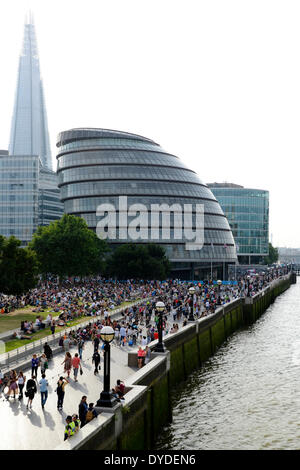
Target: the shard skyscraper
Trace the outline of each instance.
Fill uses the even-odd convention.
[[[51,155],[46,111],[43,88],[40,72],[39,60],[35,30],[33,19],[30,13],[26,22],[25,20],[23,47],[20,57],[14,108],[12,120],[9,148],[10,155],[39,155],[43,166],[49,169],[52,169]]]
[[[47,225],[63,215],[63,205],[60,201],[60,193],[57,182],[57,174],[52,170],[51,155],[45,104],[39,64],[35,31],[32,15],[28,15],[25,23],[23,47],[19,62],[15,102],[12,120],[9,150],[0,150],[0,234],[8,237],[12,235],[21,240],[22,246],[26,246],[31,239],[38,226]]]

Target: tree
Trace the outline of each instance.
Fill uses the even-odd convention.
[[[164,279],[168,276],[170,269],[170,263],[165,254],[164,250],[161,246],[153,244],[132,244],[124,244],[116,248],[111,256],[107,261],[107,274],[116,276],[119,279],[143,279],[151,280],[156,279],[160,280]]]
[[[72,215],[65,214],[62,218],[53,222],[49,226],[39,227],[33,237],[30,247],[36,252],[38,261],[40,266],[40,273],[45,274],[50,273],[61,277],[70,276],[85,276],[100,273],[103,268],[103,258],[104,254],[107,250],[107,245],[105,241],[98,238],[95,232],[89,229],[86,222],[83,218]]]
[[[20,248],[21,242],[13,236],[6,238],[0,235],[0,292],[13,295],[19,295],[36,286],[38,279],[38,264],[36,254],[29,248]]]
[[[273,264],[277,262],[279,257],[278,248],[273,247],[271,243],[269,243],[269,254],[265,259],[265,264]]]

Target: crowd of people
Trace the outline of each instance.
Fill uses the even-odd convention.
[[[158,326],[160,318],[155,306],[158,300],[164,302],[164,311],[162,315],[162,325],[163,335],[174,333],[181,327],[186,325],[190,318],[191,308],[195,319],[214,313],[217,307],[240,297],[253,296],[275,279],[286,273],[281,269],[275,269],[266,273],[247,273],[239,278],[237,282],[229,284],[214,283],[210,281],[194,283],[195,292],[192,296],[189,290],[191,283],[176,280],[147,282],[128,281],[121,283],[97,279],[80,281],[65,281],[61,286],[52,281],[44,282],[36,289],[25,295],[9,299],[9,306],[16,308],[32,305],[39,312],[44,308],[53,308],[44,321],[41,316],[33,327],[28,321],[23,323],[24,334],[41,327],[39,323],[44,322],[52,327],[53,321],[52,313],[62,315],[65,320],[84,314],[92,317],[88,325],[65,333],[59,344],[64,352],[64,359],[62,363],[64,374],[59,377],[55,391],[57,395],[57,408],[60,412],[63,408],[66,387],[70,382],[72,371],[75,383],[82,372],[83,352],[87,341],[92,341],[93,353],[91,359],[93,366],[93,372],[96,376],[101,368],[101,345],[100,334],[103,326],[111,326],[115,332],[113,346],[126,350],[136,346],[138,369],[150,362],[151,354],[149,343],[158,339]],[[27,381],[24,372],[13,370],[6,374],[0,373],[0,392],[5,390],[7,399],[13,398],[23,400],[24,394],[28,398],[26,408],[31,408],[35,395],[40,392],[42,410],[45,406],[48,398],[48,381],[47,377],[48,365],[54,355],[51,348],[46,342],[43,353],[39,357],[34,353],[31,363],[31,375]],[[63,439],[69,438],[87,423],[98,416],[93,402],[87,403],[87,396],[83,395],[76,412],[67,416]],[[138,305],[131,305],[121,312],[118,319],[112,319],[108,310],[119,305],[126,300],[145,299]],[[112,392],[118,401],[124,400],[125,390],[125,383],[119,378]],[[71,354],[70,347],[75,346],[76,352]],[[0,306],[4,308],[2,297]]]

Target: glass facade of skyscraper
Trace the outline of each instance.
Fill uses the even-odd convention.
[[[12,235],[21,240],[23,246],[27,245],[32,238],[33,234],[39,225],[47,225],[51,222],[61,217],[63,213],[63,205],[60,201],[59,196],[59,191],[57,187],[57,176],[55,172],[44,169],[38,156],[24,155],[10,156],[7,151],[0,151],[0,234],[7,237]]]
[[[264,257],[268,255],[269,231],[269,192],[265,190],[253,189],[245,188],[241,186],[228,183],[213,183],[208,185],[220,204],[227,218],[233,234],[237,247],[237,252],[240,263],[254,263],[262,261]]]
[[[31,17],[24,25],[24,37],[22,53],[20,57],[14,109],[12,119],[9,151],[0,151],[0,234],[8,237],[12,235],[21,240],[23,246],[27,245],[39,225],[46,225],[62,216],[63,212],[63,205],[60,200],[60,192],[57,185],[57,175],[52,169],[47,120],[39,63],[35,33],[33,21]]]
[[[171,213],[171,224],[169,237],[163,237],[161,218],[158,224],[157,238],[154,240],[149,236],[149,232],[141,230],[140,237],[134,242],[141,243],[152,241],[163,245],[174,269],[179,271],[200,271],[204,268],[210,271],[212,263],[222,271],[223,265],[236,262],[236,250],[231,230],[220,206],[213,194],[201,181],[195,172],[187,168],[178,157],[167,152],[152,140],[131,133],[102,129],[73,129],[59,134],[57,143],[58,151],[57,157],[59,185],[65,212],[81,216],[85,219],[89,227],[95,230],[99,219],[96,214],[97,206],[106,203],[118,208],[119,196],[126,196],[128,207],[134,204],[143,204],[147,209],[147,214],[151,213],[151,204],[181,205],[190,204],[192,208],[192,229],[195,230],[195,204],[204,205],[204,246],[198,250],[186,250],[186,238],[176,239],[174,228],[174,220]],[[125,227],[116,226],[116,239],[107,240],[113,245],[133,241],[129,238],[121,240],[120,232]],[[145,214],[148,228],[151,222]]]
[[[14,110],[11,125],[9,152],[12,155],[39,155],[42,165],[52,170],[51,154],[49,140],[47,117],[43,88],[40,72],[39,59],[34,25],[31,17],[25,24],[24,29],[23,49],[19,61],[19,67],[15,98]]]

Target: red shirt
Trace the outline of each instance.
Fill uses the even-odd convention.
[[[78,367],[79,369],[80,359],[79,357],[78,357],[74,357],[72,360],[72,366],[77,369]]]

